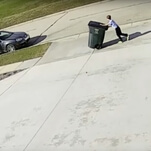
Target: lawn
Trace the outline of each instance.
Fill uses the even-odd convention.
[[[13,25],[27,21],[40,17],[51,14],[61,11],[80,6],[96,2],[101,1],[103,0],[0,0],[0,29]]]
[[[18,62],[27,60],[35,58],[42,57],[48,49],[50,45],[50,43],[45,43],[47,44],[36,45],[38,46],[29,47],[19,50],[17,50],[17,51],[4,54],[0,55],[0,66],[6,65],[9,64]]]

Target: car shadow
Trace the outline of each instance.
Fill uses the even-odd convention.
[[[136,32],[129,35],[129,41],[133,40],[141,36],[143,36],[147,34],[151,33],[151,31],[147,31],[143,33],[140,32]],[[104,43],[102,46],[102,48],[104,48],[117,44],[119,41],[119,39],[115,39]],[[124,43],[126,40],[126,39],[124,36],[123,39]]]
[[[41,42],[46,39],[47,36],[45,35],[41,36],[39,36],[31,37],[29,41],[28,40],[28,44],[27,47],[35,45]]]

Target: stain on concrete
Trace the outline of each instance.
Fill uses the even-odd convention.
[[[18,121],[14,121],[12,122],[10,127],[9,128],[13,131],[15,131],[16,128],[23,127],[28,125],[30,121],[30,119],[25,119]]]
[[[126,136],[125,139],[125,143],[130,143],[132,141],[130,137],[131,136]]]
[[[114,104],[114,99],[117,99],[113,97],[114,92],[111,93],[110,93],[106,96],[95,96],[97,97],[87,98],[82,100],[70,109],[68,109],[71,114],[69,115],[71,115],[68,121],[71,127],[77,125],[77,126],[79,129],[77,131],[77,129],[73,131],[69,131],[66,127],[62,128],[62,131],[56,135],[51,139],[51,143],[49,145],[55,146],[58,147],[64,144],[68,144],[71,148],[72,147],[78,144],[84,145],[86,142],[86,141],[81,135],[81,129],[91,125],[95,125],[97,122],[97,117],[96,119],[97,114],[101,111],[103,106],[107,106],[110,113],[110,108],[114,106],[115,108],[117,105],[115,102]],[[117,146],[119,142],[119,140],[114,138],[106,140],[113,146]],[[122,95],[122,94],[121,90],[120,92],[116,92],[120,95]],[[118,103],[119,105],[119,102],[117,102]]]
[[[139,134],[135,134],[135,137],[139,137],[141,135]]]
[[[82,144],[83,146],[86,141],[85,139],[84,141],[80,135],[80,130],[76,130],[75,132],[74,130],[74,135],[72,139],[71,140],[70,146],[72,147],[77,144]]]
[[[130,60],[127,62],[120,64],[115,64],[107,66],[101,69],[96,70],[93,72],[88,72],[87,74],[88,76],[99,75],[115,74],[119,75],[118,76],[118,78],[124,78],[124,76],[128,76],[127,75],[131,69],[135,67],[139,64],[141,64],[145,61],[142,59],[136,59],[138,60],[133,59],[135,60]]]
[[[117,64],[115,65],[111,65],[106,67],[102,69],[97,70],[94,72],[89,72],[88,75],[90,76],[99,74],[100,75],[104,74],[102,75],[106,74],[104,75],[108,74],[117,73],[123,73],[131,69],[132,68],[132,64]]]
[[[15,122],[11,123],[15,126],[24,126],[28,125],[28,124],[30,120],[31,119],[23,119],[21,120],[17,122]]]
[[[4,137],[3,143],[5,143],[12,140],[15,136],[15,134],[6,134],[5,139]]]
[[[57,147],[63,144],[66,144],[68,142],[66,141],[67,137],[71,134],[68,133],[68,134],[61,133],[63,134],[59,134],[55,135],[51,141],[51,144],[49,145],[55,145]]]
[[[72,113],[71,115],[71,119],[69,119],[69,123],[70,122],[72,121],[73,122],[69,124],[75,123],[79,123],[78,124],[79,127],[88,125],[95,124],[96,120],[95,122],[95,117],[96,115],[100,110],[103,104],[102,101],[106,98],[104,97],[95,97],[97,98],[87,99],[89,100],[84,100],[79,103],[75,106],[74,112],[70,112]]]
[[[119,145],[121,146],[122,144],[125,145],[123,144],[128,144],[135,140],[136,142],[136,139],[139,140],[149,141],[144,139],[149,136],[148,134],[144,132],[145,133],[137,134],[133,134],[125,136],[123,135],[122,137],[122,135],[118,137],[113,138],[115,137],[109,138],[111,137],[99,138],[95,139],[92,144],[99,145],[105,145],[113,147],[115,147]]]
[[[7,133],[3,139],[3,142],[4,144],[10,141],[15,137],[15,133],[17,129],[21,129],[20,128],[28,125],[30,121],[29,119],[23,119],[19,121],[13,121],[9,127],[7,127]]]
[[[73,105],[73,109],[69,109],[70,111],[70,116],[71,114],[69,121],[70,124],[73,125],[76,123],[80,127],[85,126],[83,127],[90,125],[95,125],[93,124],[97,123],[97,118],[96,118],[99,113],[100,115],[101,110],[103,110],[102,106],[103,107],[104,107],[110,112],[116,110],[116,108],[120,106],[123,102],[120,100],[127,97],[125,93],[124,95],[124,92],[120,90],[116,91],[115,89],[115,92],[113,92],[106,94],[103,96],[96,96],[91,98],[87,98],[82,100],[77,104],[76,103],[74,107]]]
[[[36,113],[37,112],[41,111],[41,107],[36,107],[33,109]]]
[[[52,142],[48,145],[53,146],[59,147],[59,146],[67,144],[71,147],[72,147],[78,144],[84,145],[86,141],[87,140],[85,140],[82,138],[80,133],[82,132],[78,129],[77,130],[70,132],[64,132],[63,134],[63,132],[59,134],[55,135],[51,141]]]
[[[94,141],[94,142],[98,144],[106,144],[111,146],[114,147],[118,146],[120,142],[118,138],[99,138]]]

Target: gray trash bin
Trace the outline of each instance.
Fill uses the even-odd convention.
[[[88,25],[89,27],[89,35],[88,46],[91,48],[97,48],[97,49],[101,48],[104,40],[105,32],[107,29],[108,31],[108,26],[103,26],[99,24],[101,24],[100,22],[90,21]]]

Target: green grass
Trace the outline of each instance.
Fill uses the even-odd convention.
[[[50,45],[50,43],[45,43],[47,44],[44,44],[36,46],[30,47],[15,51],[15,52],[8,53],[1,55],[0,56],[0,66],[1,66],[14,63],[27,60],[35,58],[42,57],[45,53],[49,47]]]
[[[0,0],[0,27],[1,29],[6,27],[20,23],[31,20],[37,18],[47,15],[52,14],[57,12],[84,5],[100,1],[103,1],[101,0]]]

